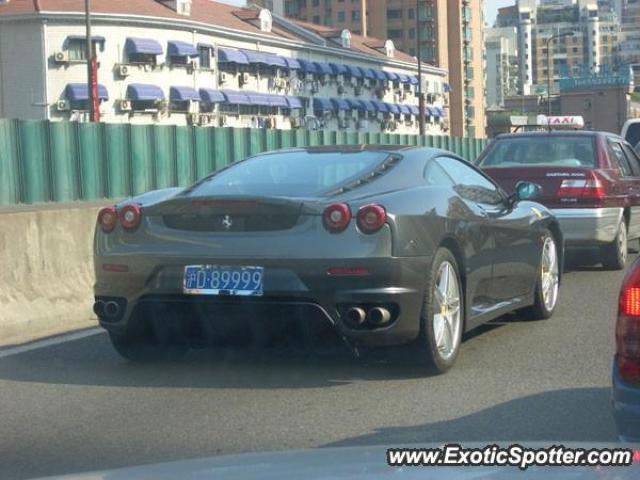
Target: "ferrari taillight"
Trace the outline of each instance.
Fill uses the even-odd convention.
[[[619,302],[618,316],[616,326],[616,347],[618,370],[622,379],[628,383],[640,383],[640,263],[636,262],[623,281]]]
[[[386,210],[382,206],[375,204],[367,205],[360,208],[357,215],[357,223],[359,230],[366,234],[374,233],[382,228],[387,219]]]
[[[117,212],[115,207],[105,207],[100,210],[98,214],[97,221],[98,225],[104,233],[108,233],[112,232],[115,228],[117,223]]]
[[[141,209],[137,204],[131,204],[127,205],[120,210],[119,215],[120,222],[124,229],[131,231],[136,229],[140,225],[142,216]]]
[[[323,213],[323,223],[326,229],[331,233],[340,233],[346,229],[352,217],[351,211],[348,205],[344,203],[338,203],[328,206]]]

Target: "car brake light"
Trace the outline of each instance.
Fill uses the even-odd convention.
[[[136,229],[140,225],[141,221],[141,210],[139,206],[135,204],[127,205],[120,210],[119,215],[120,221],[124,229],[131,231]]]
[[[640,264],[636,263],[624,279],[620,295],[618,315],[616,326],[616,346],[618,370],[621,377],[626,383],[640,383]]]
[[[352,216],[351,211],[348,205],[344,203],[340,203],[336,204],[332,204],[325,209],[323,215],[323,223],[326,229],[331,233],[339,233],[345,230],[351,221]]]
[[[357,221],[358,228],[364,233],[373,233],[381,229],[387,219],[386,210],[381,206],[376,204],[372,204],[361,207],[358,212]]]
[[[97,222],[101,229],[105,233],[109,233],[114,230],[117,223],[117,213],[115,207],[105,207],[100,210],[97,218]]]
[[[583,179],[564,179],[558,191],[558,197],[573,197],[586,198],[601,199],[605,197],[606,193],[603,185],[600,179],[596,177],[592,171],[591,174],[591,178]]]

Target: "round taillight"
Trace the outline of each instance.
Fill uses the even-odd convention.
[[[125,230],[134,230],[140,225],[141,221],[141,210],[139,206],[134,204],[130,204],[132,205],[127,205],[120,210],[119,214],[120,222]]]
[[[97,222],[101,229],[104,233],[108,233],[112,232],[115,228],[117,223],[117,213],[115,207],[105,207],[100,210],[97,218]]]
[[[387,219],[386,209],[379,205],[374,204],[361,207],[358,212],[357,221],[358,228],[364,233],[373,233],[381,229]]]
[[[332,233],[338,233],[344,231],[347,227],[352,217],[350,209],[348,205],[343,203],[329,205],[324,211],[323,216],[323,222],[326,229]]]

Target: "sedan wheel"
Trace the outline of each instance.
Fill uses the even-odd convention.
[[[432,365],[437,373],[444,373],[452,367],[457,357],[460,347],[464,323],[464,296],[456,259],[448,249],[441,248],[436,251],[427,284],[421,318],[421,335],[418,341],[418,358],[424,362]]]
[[[611,243],[602,248],[602,262],[605,269],[612,270],[621,270],[625,267],[628,254],[627,235],[627,227],[625,221],[621,220],[615,240]]]
[[[530,318],[535,320],[542,319],[547,319],[551,317],[556,307],[559,295],[560,273],[559,265],[560,261],[556,242],[552,234],[547,230],[543,236],[540,265],[535,287],[534,298],[534,304],[526,309],[524,309],[524,313]]]

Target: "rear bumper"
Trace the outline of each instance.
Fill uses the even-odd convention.
[[[592,245],[605,244],[613,242],[616,236],[619,223],[622,218],[623,208],[584,208],[552,209],[553,214],[558,219],[564,238],[566,245]]]
[[[616,359],[614,357],[612,380],[612,408],[618,434],[622,440],[632,442],[640,442],[640,387],[635,386],[631,386],[623,382],[618,371]]]
[[[430,269],[431,257],[316,260],[241,260],[190,259],[179,262],[164,263],[145,262],[139,257],[128,273],[96,271],[95,296],[99,299],[121,298],[126,306],[124,313],[117,320],[100,318],[102,327],[115,333],[125,333],[141,308],[151,303],[159,307],[158,312],[165,310],[175,313],[179,309],[192,317],[195,311],[215,328],[217,307],[252,321],[269,321],[267,311],[277,305],[279,318],[303,319],[302,306],[321,318],[341,336],[357,346],[389,346],[409,343],[419,335],[425,273]],[[182,278],[185,264],[262,265],[265,269],[263,297],[230,297],[185,295],[182,291]],[[385,327],[352,328],[344,318],[344,305],[367,307],[389,305],[395,309],[393,321]],[[327,275],[327,269],[336,265],[347,267],[366,267],[371,274],[364,277],[336,277]],[[126,259],[109,256],[107,262],[127,264]],[[96,266],[100,265],[105,257],[96,257]]]

